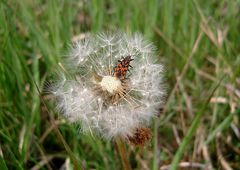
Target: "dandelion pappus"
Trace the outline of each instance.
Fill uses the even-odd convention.
[[[131,58],[131,55],[128,55],[128,56],[122,59],[123,60],[118,60],[119,63],[115,68],[114,72],[116,77],[117,77],[121,80],[125,78],[128,70],[130,66],[132,69],[132,65],[131,67],[130,63],[132,60],[135,60]]]

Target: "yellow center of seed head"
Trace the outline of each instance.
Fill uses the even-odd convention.
[[[117,92],[120,88],[121,90],[121,82],[118,78],[110,76],[104,76],[102,79],[102,81],[100,83],[101,86],[109,92],[109,93],[114,94],[114,92]]]

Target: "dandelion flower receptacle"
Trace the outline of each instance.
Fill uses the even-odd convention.
[[[83,40],[78,42],[72,47],[70,55],[66,58],[65,69],[62,73],[62,78],[56,84],[52,90],[57,99],[58,107],[69,120],[80,123],[83,131],[92,133],[96,133],[106,138],[111,138],[120,136],[136,143],[136,140],[144,138],[145,140],[150,138],[150,133],[147,128],[152,118],[159,114],[159,109],[162,105],[165,92],[163,86],[163,65],[154,63],[155,53],[155,49],[153,45],[145,41],[139,33],[132,36],[123,33],[111,34],[101,33],[103,34],[89,36]],[[66,70],[71,75],[65,74]],[[141,137],[138,135],[145,134]]]

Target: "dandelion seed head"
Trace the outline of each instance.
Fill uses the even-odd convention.
[[[51,90],[57,99],[57,106],[62,113],[72,122],[80,123],[83,132],[96,133],[106,138],[112,138],[120,135],[126,138],[132,138],[142,131],[136,132],[139,127],[148,126],[152,119],[158,115],[159,109],[163,104],[165,92],[163,84],[163,66],[154,62],[155,56],[155,48],[152,44],[145,41],[141,34],[135,34],[131,36],[123,33],[112,34],[102,33],[98,35],[93,35],[77,43],[72,47],[70,55],[66,59],[65,63],[66,67],[64,71],[61,71],[61,77]],[[121,60],[130,55],[132,60],[128,63],[131,67],[123,63],[121,68],[127,70],[126,75],[120,73],[121,77],[117,77],[116,70]],[[71,77],[64,73],[70,69],[72,70]]]

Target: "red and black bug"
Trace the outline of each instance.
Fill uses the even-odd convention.
[[[126,76],[126,75],[129,68],[129,67],[133,68],[132,67],[130,64],[131,61],[135,59],[133,59],[132,60],[131,55],[129,55],[127,56],[121,60],[118,60],[119,63],[115,68],[114,72],[116,77],[117,77],[121,80],[127,77]]]

